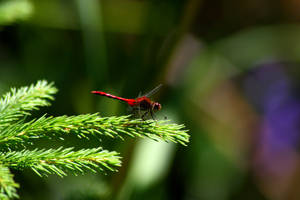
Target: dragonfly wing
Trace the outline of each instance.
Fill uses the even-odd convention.
[[[138,97],[142,97],[143,96],[141,92],[139,92]]]
[[[160,84],[152,90],[143,96],[149,97],[156,93],[162,86],[162,84]]]

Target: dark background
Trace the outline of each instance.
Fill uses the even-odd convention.
[[[128,113],[126,105],[114,100],[89,94],[93,90],[100,90],[121,96],[131,98],[148,91],[161,83],[165,86],[152,98],[162,103],[162,110],[157,113],[157,119],[163,119],[165,115],[173,122],[183,124],[190,130],[191,140],[187,147],[161,142],[128,138],[124,141],[102,138],[101,143],[97,140],[78,140],[71,138],[63,143],[45,144],[46,148],[62,145],[67,146],[87,147],[102,146],[106,149],[120,151],[123,164],[117,173],[109,172],[79,176],[69,176],[63,179],[56,176],[41,178],[29,170],[16,173],[15,180],[21,184],[19,191],[21,199],[122,199],[149,199],[222,200],[255,199],[259,200],[300,199],[299,141],[300,115],[299,78],[300,40],[300,1],[294,0],[164,0],[6,0],[1,0],[0,8],[0,93],[6,92],[10,88],[28,85],[42,79],[55,83],[59,90],[51,107],[41,109],[33,115],[38,117],[44,113],[55,116],[98,112],[103,116],[123,115]]]

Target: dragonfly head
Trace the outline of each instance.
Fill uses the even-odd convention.
[[[155,102],[153,106],[153,110],[157,111],[162,109],[160,108],[162,107],[161,104],[160,104],[157,102]]]

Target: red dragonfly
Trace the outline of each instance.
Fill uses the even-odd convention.
[[[129,99],[116,96],[109,94],[105,92],[99,91],[92,91],[91,93],[98,95],[104,96],[115,99],[125,102],[136,111],[137,109],[140,116],[140,111],[145,111],[145,112],[141,117],[144,121],[144,118],[149,112],[153,120],[154,118],[154,112],[160,110],[162,106],[161,105],[160,103],[152,101],[149,97],[150,96],[155,93],[161,88],[162,84],[160,84],[155,88],[145,95],[137,98],[135,99]]]

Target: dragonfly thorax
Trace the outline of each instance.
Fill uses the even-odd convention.
[[[138,104],[137,104],[141,110],[148,110],[152,108],[152,104],[151,106],[152,103],[150,99],[149,101],[149,99],[145,97],[142,97],[137,100]]]

